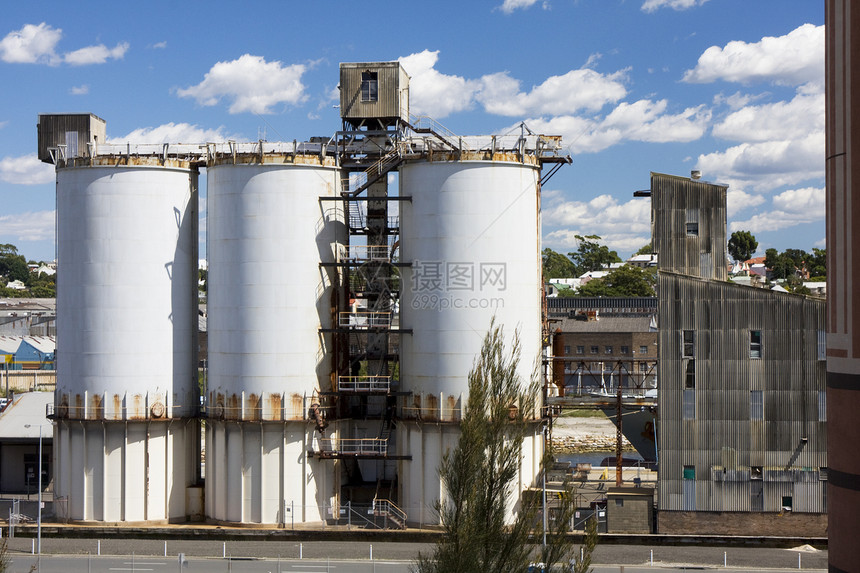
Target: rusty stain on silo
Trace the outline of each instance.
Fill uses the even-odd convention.
[[[227,398],[224,416],[225,419],[235,420],[241,418],[240,400],[238,395],[234,393]]]
[[[291,410],[289,416],[291,419],[295,419],[300,420],[304,419],[303,404],[303,397],[298,394],[294,393],[290,395]]]
[[[261,403],[260,397],[253,393],[249,395],[247,405],[247,411],[245,415],[244,419],[257,421],[261,419],[261,414],[260,409]]]
[[[268,419],[273,420],[281,420],[283,416],[281,410],[282,402],[280,394],[276,394],[270,393],[268,395],[269,415]]]
[[[426,394],[426,405],[424,409],[423,407],[423,412],[425,419],[432,420],[439,420],[438,405],[438,400],[435,394]]]
[[[102,396],[99,394],[92,394],[90,413],[88,417],[90,419],[103,419],[104,416],[102,400]]]

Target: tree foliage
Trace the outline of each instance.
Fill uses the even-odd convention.
[[[542,252],[542,272],[544,282],[554,278],[567,278],[576,277],[576,268],[574,264],[568,257],[549,248],[545,248]]]
[[[637,250],[634,254],[635,255],[648,255],[653,254],[652,244],[649,242],[644,245]]]
[[[754,236],[748,231],[739,230],[732,233],[728,242],[728,251],[735,261],[744,261],[749,260],[758,247],[758,243]]]
[[[605,277],[593,279],[583,285],[575,292],[574,296],[583,297],[644,297],[655,296],[656,272],[654,268],[645,269],[629,265],[625,265],[609,272]]]
[[[575,266],[575,276],[580,276],[590,271],[600,270],[605,268],[611,263],[622,262],[616,251],[609,250],[607,246],[599,244],[601,237],[597,235],[574,235],[579,244],[577,250],[568,254]]]
[[[484,340],[480,354],[468,378],[469,394],[466,411],[461,422],[459,444],[443,456],[439,474],[447,497],[436,505],[444,531],[444,538],[435,546],[432,555],[419,555],[416,572],[442,572],[525,571],[528,563],[529,550],[527,544],[533,512],[521,507],[511,526],[505,522],[520,464],[520,451],[526,431],[534,425],[539,387],[536,379],[525,389],[517,372],[520,355],[520,343],[515,335],[512,350],[506,352],[502,328],[493,322]]]
[[[469,394],[466,410],[460,425],[460,438],[456,447],[445,452],[438,473],[447,496],[435,506],[443,528],[443,537],[430,554],[419,554],[412,570],[421,573],[507,571],[525,571],[534,554],[531,538],[534,526],[539,523],[540,496],[522,496],[517,507],[511,504],[520,494],[515,489],[520,469],[523,439],[534,432],[538,423],[540,386],[537,376],[527,385],[517,373],[520,356],[520,343],[516,334],[510,349],[505,348],[503,329],[493,321],[468,379]],[[567,495],[560,519],[556,519],[557,529],[548,532],[553,542],[539,553],[546,563],[570,563],[577,552],[566,533],[572,516],[573,495]]]

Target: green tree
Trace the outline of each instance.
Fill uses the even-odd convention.
[[[826,277],[827,273],[826,260],[826,249],[813,248],[813,252],[810,257],[807,263],[807,268],[809,271],[811,277]]]
[[[611,263],[618,262],[622,262],[616,251],[612,251],[606,246],[599,243],[601,237],[597,235],[586,235],[588,236],[574,235],[579,244],[575,252],[568,253],[568,255],[575,265],[575,276],[580,276],[586,272],[604,269]]]
[[[523,496],[512,521],[508,517],[511,499],[518,493],[515,489],[519,472],[522,444],[525,436],[534,432],[538,423],[540,386],[537,376],[527,385],[517,373],[520,356],[520,342],[515,334],[511,350],[505,348],[503,330],[493,320],[468,379],[469,394],[466,410],[460,425],[460,438],[456,447],[446,452],[439,469],[439,476],[447,495],[436,507],[443,529],[443,535],[430,554],[419,554],[412,570],[421,573],[474,573],[490,571],[525,572],[533,552],[531,538],[533,526],[538,522],[539,496]],[[563,510],[569,518],[556,520],[560,528],[548,532],[553,542],[540,553],[550,563],[569,562],[576,552],[567,532],[573,495],[566,495]]]
[[[651,243],[649,242],[638,249],[634,254],[634,256],[637,255],[648,255],[653,254],[653,249]]]
[[[789,276],[793,275],[794,267],[792,260],[788,257],[781,255],[776,248],[770,248],[766,250],[765,265],[770,272],[770,278],[777,279],[785,279]]]
[[[543,280],[545,282],[553,278],[568,278],[577,276],[575,273],[576,268],[574,264],[568,257],[549,248],[545,248],[541,254]]]
[[[584,297],[642,297],[655,296],[656,272],[654,268],[645,269],[629,265],[625,265],[609,272],[605,277],[591,280],[577,290],[575,296]]]
[[[732,233],[728,243],[728,251],[735,261],[744,261],[749,260],[758,247],[758,243],[753,235],[748,231],[741,231],[739,230]]]

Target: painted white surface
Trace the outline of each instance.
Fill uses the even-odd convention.
[[[525,385],[530,381],[540,357],[540,298],[542,285],[540,270],[537,169],[517,163],[486,162],[414,162],[400,167],[401,193],[413,199],[401,204],[401,247],[403,260],[412,262],[412,267],[403,271],[400,324],[414,333],[402,337],[402,389],[418,396],[423,416],[455,421],[468,398],[468,376],[493,318],[503,327],[508,347],[517,329],[521,345],[519,372]],[[414,424],[402,422],[397,425],[397,441],[413,459],[400,464],[402,503],[411,523],[438,523],[433,505],[445,495],[437,474],[444,453],[457,444],[460,429],[455,425]],[[538,464],[542,454],[542,441],[536,426],[534,435],[525,438],[522,470],[516,491],[531,484],[539,470]],[[433,273],[438,271],[439,283],[432,283]]]
[[[57,170],[57,244],[58,248],[57,337],[57,405],[65,394],[71,407],[77,396],[85,397],[87,413],[77,412],[78,417],[92,417],[91,399],[100,394],[108,419],[146,416],[145,410],[156,397],[166,402],[168,415],[186,415],[196,413],[197,245],[197,208],[196,175],[184,168],[131,167],[69,167]],[[133,394],[141,397],[136,408]],[[114,395],[122,401],[116,409]]]
[[[209,383],[210,410],[216,394],[264,397],[270,394],[308,396],[328,382],[331,366],[329,352],[318,330],[331,325],[331,269],[321,269],[319,262],[334,261],[334,249],[339,226],[333,212],[337,203],[319,201],[320,196],[333,196],[338,190],[338,170],[319,166],[239,164],[211,166],[208,170],[208,246],[209,266],[208,289]],[[300,407],[298,412],[287,412],[297,416],[303,416]]]

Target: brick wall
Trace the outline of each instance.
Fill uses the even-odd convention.
[[[827,537],[827,514],[798,513],[718,512],[706,512],[658,511],[657,533],[666,534],[698,534],[806,537]]]

